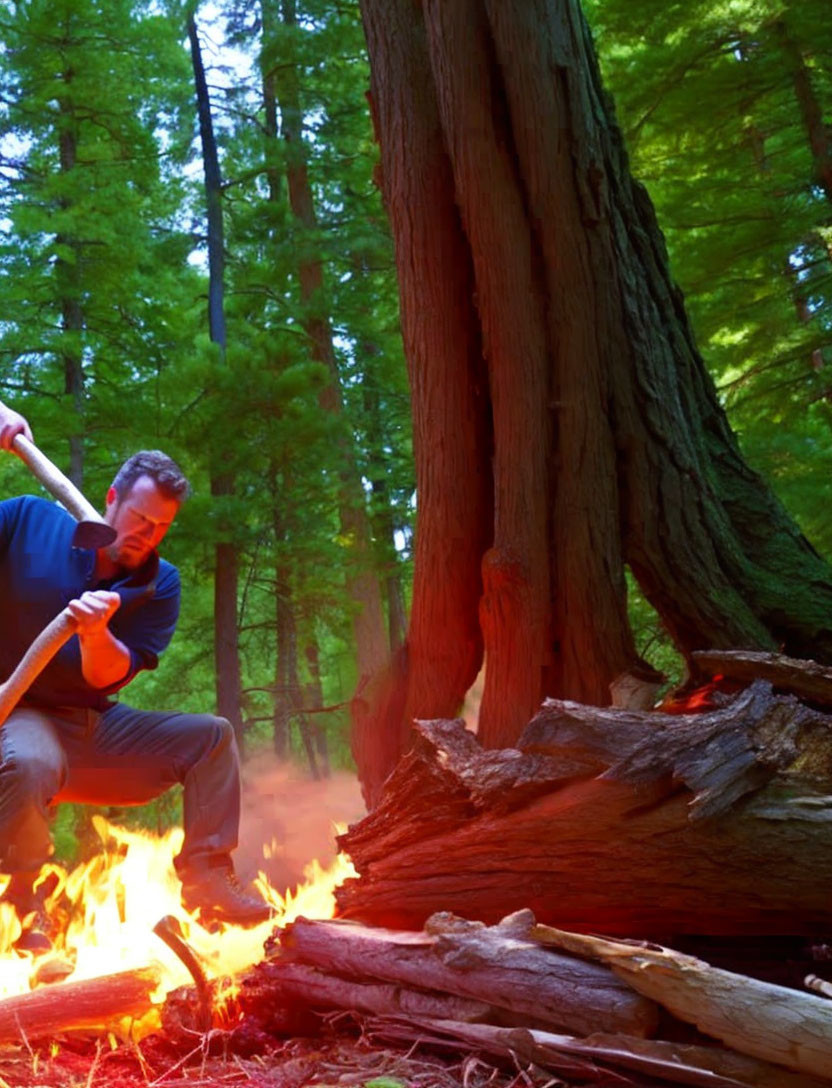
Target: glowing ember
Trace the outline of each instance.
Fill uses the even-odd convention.
[[[264,942],[275,926],[286,924],[300,915],[324,919],[334,914],[334,889],[355,870],[343,854],[325,871],[315,860],[304,870],[305,883],[281,896],[261,873],[255,883],[275,910],[275,918],[250,929],[224,925],[210,932],[181,906],[173,861],[182,844],[182,829],[174,829],[164,836],[125,830],[96,815],[92,820],[103,845],[102,853],[68,873],[57,865],[45,865],[39,877],[50,890],[45,909],[55,925],[54,952],[39,958],[12,948],[22,929],[12,904],[0,901],[0,998],[21,994],[38,984],[38,970],[47,958],[62,957],[72,970],[67,980],[76,981],[156,964],[162,970],[162,983],[154,998],[161,1004],[171,989],[193,982],[185,966],[152,931],[154,926],[165,914],[178,917],[187,942],[199,959],[208,979],[232,978],[262,959]],[[157,1016],[130,1029],[134,1038],[158,1027]],[[272,843],[263,849],[265,858],[274,847]]]
[[[719,690],[724,679],[723,675],[715,675],[711,681],[691,691],[682,697],[669,697],[659,704],[658,709],[664,713],[673,714],[684,714],[697,713],[712,708],[715,704],[713,698],[714,693]]]

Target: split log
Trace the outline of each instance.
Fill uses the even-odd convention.
[[[519,918],[505,918],[501,924],[490,928],[442,913],[430,919],[424,932],[400,932],[339,921],[296,920],[281,933],[279,952],[271,962],[278,987],[293,989],[300,995],[299,976],[285,973],[296,961],[351,983],[381,980],[416,992],[406,999],[414,1013],[419,1003],[436,1002],[443,994],[477,1003],[469,1008],[470,1019],[480,1005],[479,1016],[511,1013],[508,1022],[522,1022],[585,1033],[597,1030],[646,1035],[654,1031],[658,1018],[656,1004],[637,995],[607,969],[571,956],[555,955],[530,937],[534,917],[527,912]],[[336,993],[334,981],[327,997]],[[314,986],[306,992],[314,1000]],[[345,982],[344,996],[352,992]]]
[[[744,1054],[812,1075],[832,1077],[832,1004],[824,998],[759,981],[713,967],[697,959],[666,948],[605,940],[597,937],[569,933],[538,925],[533,931],[538,940],[578,955],[587,955],[606,963],[635,990],[656,1000],[675,1015]]]
[[[528,726],[517,749],[483,751],[461,722],[416,722],[419,740],[388,778],[379,806],[338,840],[360,873],[336,892],[340,916],[417,930],[432,913],[442,910],[491,923],[526,906],[541,920],[569,929],[641,937],[686,934],[832,934],[832,718],[759,681],[717,709],[692,716],[645,713],[549,700]]]
[[[90,979],[64,982],[0,1000],[0,1044],[48,1038],[71,1033],[120,1033],[125,1021],[139,1021],[154,1009],[152,996],[160,985],[161,973],[155,966]]]
[[[769,682],[776,689],[794,694],[803,699],[825,708],[832,707],[832,668],[823,666],[811,660],[797,659],[783,655],[760,651],[719,650],[697,651],[692,654],[693,663],[699,673],[713,677],[719,675],[731,680],[739,681],[749,684],[759,679]]]
[[[405,1015],[416,1018],[447,1019],[463,1022],[486,1020],[496,1011],[487,1002],[457,997],[453,995],[404,987],[396,983],[385,983],[341,977],[326,970],[301,963],[267,961],[255,969],[259,1002],[267,993],[268,1001],[289,1006],[298,1001],[309,1008],[320,1010],[338,1009],[383,1016]]]

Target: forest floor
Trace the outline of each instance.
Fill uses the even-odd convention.
[[[474,1053],[438,1055],[413,1048],[407,1051],[380,1048],[361,1036],[327,1031],[319,1038],[279,1040],[262,1052],[243,1057],[231,1051],[223,1052],[223,1039],[200,1038],[191,1052],[172,1047],[163,1036],[149,1037],[139,1045],[125,1044],[112,1048],[104,1041],[62,1041],[47,1048],[7,1047],[0,1049],[0,1085],[10,1088],[307,1088],[499,1088],[553,1088],[567,1083],[541,1070],[516,1067],[496,1068],[488,1057]]]

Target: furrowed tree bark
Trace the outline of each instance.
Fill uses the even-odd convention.
[[[399,271],[403,325],[412,385],[419,507],[415,575],[454,603],[468,634],[472,621],[470,600],[454,587],[463,563],[469,578],[480,563],[484,581],[480,624],[488,649],[480,735],[489,746],[514,743],[533,708],[547,695],[608,704],[610,684],[621,674],[642,671],[627,622],[623,565],[628,563],[680,650],[750,648],[832,660],[832,575],[761,479],[746,466],[696,346],[649,198],[632,179],[610,102],[603,91],[591,39],[576,0],[461,0],[455,3],[361,0],[371,62],[374,114]],[[451,690],[436,653],[421,660],[418,685],[412,681],[422,616],[415,599],[398,702],[384,691],[374,709],[387,750],[376,762],[390,770],[395,752],[405,751],[411,718],[436,716],[426,689]],[[466,413],[434,410],[443,393],[481,412],[467,433],[483,437],[469,448],[468,477],[487,485],[492,440],[494,520],[489,528],[486,496],[470,521],[459,504],[455,452]],[[467,319],[453,336],[461,354],[451,374],[423,351],[439,314],[431,289]],[[443,646],[451,629],[434,613],[429,638]],[[464,366],[466,344],[483,353],[487,370]],[[462,537],[470,549],[448,566],[446,549]],[[430,535],[446,511],[444,542]],[[456,247],[440,261],[439,244]]]
[[[569,77],[562,67],[569,37],[563,14],[542,24],[538,5],[485,3],[497,69],[502,75],[518,184],[544,288],[541,311],[545,326],[550,395],[557,425],[553,444],[544,454],[554,465],[553,479],[543,501],[553,509],[548,554],[551,565],[551,632],[556,662],[545,689],[587,702],[607,704],[610,682],[635,664],[637,657],[627,621],[623,558],[618,527],[619,494],[613,434],[606,420],[611,398],[609,371],[616,357],[615,310],[602,286],[604,279],[595,232],[584,227],[598,220],[592,154],[571,132]],[[497,739],[503,745],[517,738],[516,716],[513,730]]]
[[[366,799],[375,801],[383,781],[409,742],[412,716],[448,716],[456,713],[481,664],[483,641],[477,614],[482,587],[479,561],[491,542],[492,480],[490,464],[491,435],[481,340],[473,301],[474,287],[471,260],[454,198],[450,165],[444,148],[423,23],[416,5],[398,2],[362,4],[362,17],[372,58],[371,99],[375,129],[381,145],[381,183],[396,246],[402,328],[412,392],[414,456],[419,495],[412,604],[406,643],[389,677],[366,695],[367,743],[355,751]]]
[[[639,998],[609,972],[570,956],[553,955],[529,937],[533,916],[525,912],[488,928],[442,912],[430,918],[423,932],[399,932],[336,921],[298,919],[281,933],[279,954],[271,962],[278,968],[298,962],[342,978],[369,981],[378,980],[436,994],[442,993],[484,1004],[494,1011],[534,1021],[538,1026],[560,1027],[582,1033],[594,1030],[615,1030],[642,1037],[655,1031],[658,1018],[656,1005]]]
[[[480,715],[480,734],[486,744],[501,746],[515,739],[517,719],[528,720],[539,703],[544,673],[550,666],[548,538],[548,464],[551,424],[549,370],[540,265],[517,176],[501,88],[491,65],[489,31],[481,5],[465,2],[451,5],[427,2],[424,8],[430,58],[444,139],[453,172],[453,186],[472,260],[492,410],[493,430],[494,538],[482,560],[483,586],[480,614],[488,665]]]

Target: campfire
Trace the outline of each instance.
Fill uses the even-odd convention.
[[[173,861],[181,846],[182,832],[178,827],[161,836],[124,829],[96,815],[92,818],[102,848],[91,860],[69,871],[55,864],[44,865],[37,882],[49,889],[44,904],[54,934],[53,951],[38,955],[13,948],[22,926],[11,903],[0,901],[0,1008],[0,1041],[10,1040],[2,1025],[11,1013],[11,1039],[20,1036],[14,1018],[27,1017],[29,1007],[45,1010],[43,1023],[36,1017],[28,1020],[30,1032],[101,1028],[138,1039],[159,1028],[161,1007],[169,993],[196,980],[211,987],[212,1017],[218,1022],[227,1018],[237,987],[236,978],[262,958],[264,942],[276,925],[285,925],[300,915],[324,919],[334,914],[334,887],[353,870],[343,854],[325,871],[315,859],[308,864],[303,884],[279,894],[262,871],[255,882],[274,909],[275,919],[250,928],[222,925],[208,929],[182,907]],[[97,1007],[91,1021],[86,1002],[80,1012],[65,1000],[67,994],[90,993]],[[44,989],[49,992],[36,1001],[34,992]],[[79,991],[79,983],[92,984]]]

